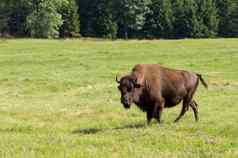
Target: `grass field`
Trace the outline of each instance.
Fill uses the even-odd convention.
[[[76,40],[32,40],[28,39],[8,40],[1,39],[0,44],[0,157],[5,158],[76,158],[80,157],[107,158],[133,157],[138,158],[220,158],[238,158],[238,39],[171,40],[139,41],[134,40],[130,41]],[[158,63],[169,67],[194,71],[202,74],[209,84],[208,90],[200,86],[195,97],[199,103],[200,121],[195,123],[191,109],[186,114],[177,125],[172,122],[180,113],[181,105],[170,109],[165,109],[163,116],[164,122],[159,128],[154,120],[152,126],[146,126],[145,114],[134,106],[129,111],[124,109],[120,102],[120,95],[116,87],[115,76],[126,74],[136,63]]]

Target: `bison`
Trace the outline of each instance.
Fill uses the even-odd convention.
[[[164,67],[158,64],[139,64],[134,67],[129,75],[123,76],[119,81],[116,76],[116,81],[119,85],[118,88],[121,93],[121,102],[125,108],[129,109],[134,102],[142,111],[146,112],[147,116],[147,123],[150,124],[152,118],[155,118],[161,124],[161,117],[163,109],[173,107],[183,101],[182,105],[182,109],[180,115],[176,118],[175,122],[179,121],[189,108],[190,105],[194,113],[195,120],[198,121],[198,105],[193,98],[199,83],[199,81],[207,88],[208,86],[200,74],[182,70],[177,70],[169,68]]]

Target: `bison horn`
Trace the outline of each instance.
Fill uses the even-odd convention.
[[[133,79],[132,81],[135,86],[137,83],[137,79],[138,81],[137,77],[134,81]]]
[[[133,79],[133,83],[136,88],[140,88],[141,86],[138,82],[138,81],[137,77],[134,81]]]
[[[116,77],[116,81],[119,85],[120,84],[120,80],[119,82],[117,75]]]

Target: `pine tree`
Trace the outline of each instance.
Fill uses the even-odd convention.
[[[237,7],[238,5],[236,0],[216,0],[216,4],[217,6],[220,19],[219,26],[219,35],[225,37],[233,37],[238,36],[237,33],[238,32],[237,30],[238,26],[237,21],[238,7]]]
[[[233,4],[233,8],[232,8],[230,17],[230,21],[229,25],[230,24],[228,28],[229,28],[228,33],[229,36],[232,37],[238,37],[238,1],[236,1],[234,0]]]
[[[150,11],[148,12],[150,13],[146,14],[146,23],[145,21],[144,29],[146,37],[164,38],[170,38],[173,30],[173,14],[172,9],[171,0],[152,0],[152,2],[149,6]]]
[[[34,9],[32,13],[27,17],[27,26],[30,31],[30,33],[31,37],[40,38],[55,38],[59,37],[59,30],[60,26],[63,24],[62,16],[57,12],[57,10],[61,5],[63,1],[59,0],[45,0],[37,1],[37,3],[35,3],[35,0],[33,0],[33,1],[32,5]]]
[[[64,2],[63,1],[61,8],[60,6],[59,13],[61,14],[63,22],[62,26],[61,26],[59,31],[60,33],[60,37],[78,37],[80,36],[79,31],[80,33],[80,24],[78,10],[78,5],[77,5],[75,0],[68,0]]]
[[[24,25],[25,27],[26,18],[28,11],[28,6],[26,2],[26,0],[17,0],[19,1],[13,0],[1,0],[0,3],[0,33],[3,34],[7,34],[12,36],[13,35],[15,36],[24,35],[26,32]]]
[[[10,1],[3,0],[1,1],[0,2],[0,36],[4,36],[7,32],[9,32],[8,20],[9,20],[10,11],[8,7],[9,6],[8,2]]]
[[[229,0],[216,0],[216,5],[218,9],[219,17],[220,21],[219,22],[219,35],[222,36],[226,36],[226,33],[228,29],[228,24],[230,11],[229,7],[230,8]]]
[[[111,0],[97,0],[94,4],[93,8],[94,13],[94,17],[92,20],[92,27],[94,31],[94,33],[96,37],[111,38],[116,38],[117,32],[117,25],[115,21],[114,20],[111,8]]]
[[[196,15],[197,6],[194,0],[182,0],[184,1],[178,0],[174,0],[173,3],[173,7],[174,9],[173,14],[174,18],[173,25],[174,29],[173,33],[173,37],[176,38],[196,37],[199,32],[199,24],[197,14]]]
[[[28,0],[16,0],[18,1],[13,1],[12,6],[10,7],[11,9],[8,22],[9,29],[9,33],[14,36],[26,36],[28,35],[28,31],[26,27],[26,20],[29,13],[30,15],[31,9]]]
[[[82,36],[87,37],[91,37],[95,36],[93,28],[93,22],[95,18],[94,9],[93,7],[96,1],[97,0],[78,0],[79,11],[80,19],[80,32]]]
[[[114,21],[114,16],[112,8],[112,5],[113,1],[109,0],[79,0],[80,11],[81,21],[81,32],[83,36],[97,37],[110,38],[116,38],[117,34],[117,25],[115,19]]]
[[[213,0],[196,0],[197,6],[197,13],[199,24],[199,31],[197,35],[197,37],[213,37],[217,35],[218,29],[218,25],[219,21],[217,9],[215,3],[214,4]]]
[[[116,13],[116,14],[118,26],[118,31],[119,37],[127,38],[130,37],[138,37],[142,34],[142,30],[145,23],[145,15],[148,13],[149,9],[148,5],[151,3],[151,0],[115,0],[114,3],[114,10],[118,11]]]

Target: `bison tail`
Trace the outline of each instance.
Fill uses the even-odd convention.
[[[208,85],[202,77],[202,75],[200,74],[196,74],[198,77],[200,81],[201,81],[205,88],[208,88]]]

